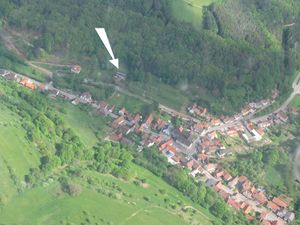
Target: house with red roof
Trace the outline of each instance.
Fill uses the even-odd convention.
[[[152,123],[154,119],[154,117],[150,114],[145,121],[144,124],[145,125],[149,128],[150,128]]]
[[[237,210],[240,210],[240,204],[239,203],[234,200],[236,199],[230,198],[227,200],[227,202],[229,205]]]
[[[71,68],[71,72],[78,74],[81,72],[81,66],[79,65],[73,65]]]
[[[260,191],[255,193],[254,193],[252,197],[258,202],[259,202],[259,203],[264,205],[268,200],[264,193]]]
[[[287,208],[288,206],[285,202],[280,199],[281,198],[274,197],[272,201],[274,203],[280,207],[283,208]]]
[[[119,117],[112,122],[112,127],[116,129],[120,126],[125,122],[125,118],[122,116]]]
[[[274,212],[277,212],[280,208],[278,205],[271,201],[268,201],[267,205],[266,206],[266,207]]]

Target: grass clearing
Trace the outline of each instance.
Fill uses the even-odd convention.
[[[11,167],[18,178],[24,180],[24,175],[28,173],[29,168],[36,167],[39,163],[39,155],[36,148],[29,143],[26,138],[26,131],[22,128],[20,118],[19,116],[8,109],[4,105],[0,104],[0,156],[4,161],[5,159],[10,167]]]
[[[84,110],[79,106],[75,106],[69,102],[63,101],[58,99],[58,100],[53,101],[54,104],[60,111],[63,110],[63,114],[62,112],[61,115],[66,122],[74,131],[81,139],[87,147],[91,147],[95,146],[98,141],[98,137],[104,138],[110,129],[107,125],[106,127],[107,119],[100,115],[95,112],[89,110]]]
[[[266,181],[268,184],[277,187],[275,186],[283,187],[284,185],[284,183],[280,173],[275,169],[277,168],[271,167],[269,168],[267,168],[265,178],[266,176]]]
[[[146,84],[142,84],[137,82],[134,82],[128,83],[128,87],[129,91],[144,97],[147,98],[154,100],[162,104],[172,108],[179,111],[184,111],[185,107],[188,105],[189,101],[187,97],[180,90],[157,81],[157,82],[153,81],[155,82],[150,82]]]
[[[292,107],[295,107],[299,112],[300,108],[300,95],[296,95],[292,100],[290,103],[291,108]]]
[[[107,100],[110,105],[115,105],[120,108],[125,107],[129,112],[134,113],[139,113],[144,110],[142,110],[147,104],[138,99],[134,97],[129,96],[119,92],[117,92]]]
[[[207,6],[214,2],[219,1],[221,0],[172,0],[171,4],[172,8],[173,15],[179,20],[185,22],[191,23],[193,24],[195,28],[200,29],[202,26],[202,10],[203,6]]]

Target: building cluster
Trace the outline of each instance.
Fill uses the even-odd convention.
[[[0,70],[0,75],[10,80],[14,80],[26,87],[32,90],[38,89],[43,90],[47,90],[54,96],[61,96],[69,100],[74,104],[87,104],[92,106],[101,114],[112,118],[111,123],[111,127],[113,131],[108,138],[113,141],[128,145],[136,145],[138,151],[142,151],[146,147],[157,146],[159,150],[167,158],[169,163],[187,168],[190,172],[191,176],[205,181],[207,185],[213,188],[232,207],[243,212],[250,220],[258,216],[262,224],[287,224],[293,221],[295,214],[289,210],[290,199],[285,196],[280,196],[277,198],[273,198],[267,195],[263,189],[256,188],[246,176],[234,177],[218,165],[210,163],[210,158],[222,158],[232,153],[224,146],[222,140],[222,136],[227,136],[235,138],[240,137],[248,143],[261,140],[265,129],[274,124],[279,124],[288,121],[288,115],[286,111],[280,111],[264,119],[257,121],[251,121],[246,117],[271,104],[273,100],[263,100],[257,103],[250,103],[245,106],[241,112],[231,117],[225,116],[218,118],[211,116],[205,108],[200,107],[195,104],[188,108],[188,112],[192,115],[202,119],[194,119],[186,120],[178,127],[174,126],[171,121],[166,121],[150,114],[145,118],[138,113],[133,115],[125,108],[118,108],[103,101],[95,101],[88,92],[77,95],[71,94],[55,88],[50,85],[46,85],[25,77],[6,70]],[[298,113],[295,109],[291,113]],[[278,94],[273,94],[274,99]]]
[[[214,189],[227,204],[237,210],[242,212],[249,220],[258,219],[263,225],[271,225],[275,224],[282,225],[291,223],[295,218],[295,213],[288,209],[292,200],[284,195],[277,197],[268,196],[263,188],[258,188],[245,176],[233,176],[226,170],[216,164],[209,163],[204,165],[195,160],[190,160],[185,165],[190,171],[191,176],[195,177],[199,177],[206,182],[206,185]]]

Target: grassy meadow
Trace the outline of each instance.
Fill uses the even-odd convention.
[[[136,177],[142,178],[147,182],[137,184],[134,180],[130,181],[124,181],[113,177],[109,175],[102,175],[98,173],[85,170],[82,170],[80,177],[71,178],[73,182],[80,185],[82,189],[80,194],[76,196],[70,196],[61,192],[60,185],[56,182],[49,181],[44,183],[44,187],[40,187],[28,190],[11,198],[7,203],[2,205],[0,212],[0,223],[9,223],[29,225],[36,224],[113,224],[126,225],[143,224],[148,225],[157,224],[165,225],[170,224],[199,224],[200,220],[202,225],[211,225],[214,218],[204,209],[194,205],[175,189],[169,186],[151,173],[140,167],[136,166]],[[183,210],[187,206],[195,209]]]
[[[221,0],[171,0],[173,15],[180,21],[192,23],[196,28],[200,28],[202,25],[202,10],[203,6],[207,6],[214,2],[219,1]]]
[[[300,95],[296,95],[290,103],[290,106],[295,107],[299,112],[300,108]]]

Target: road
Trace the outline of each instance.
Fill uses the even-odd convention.
[[[294,80],[292,85],[293,91],[290,95],[280,107],[274,111],[266,115],[258,117],[251,119],[252,122],[256,122],[261,121],[267,119],[270,115],[271,117],[274,113],[278,113],[278,112],[286,109],[295,96],[300,94],[300,85],[299,81],[300,77],[300,71]]]
[[[100,85],[112,87],[116,89],[116,91],[117,91],[124,94],[138,99],[148,104],[152,104],[154,101],[148,98],[144,97],[140,95],[134,94],[131,92],[130,92],[115,84],[109,83],[105,83],[100,81],[96,82],[89,81],[88,84],[95,85]],[[192,120],[197,123],[201,122],[201,121],[185,113],[179,112],[167,106],[160,104],[158,106],[160,110],[169,114],[180,117],[181,118],[184,120]]]
[[[70,64],[64,64],[52,63],[48,62],[34,61],[28,61],[31,63],[36,64],[47,65],[59,67],[72,67],[72,65]]]

